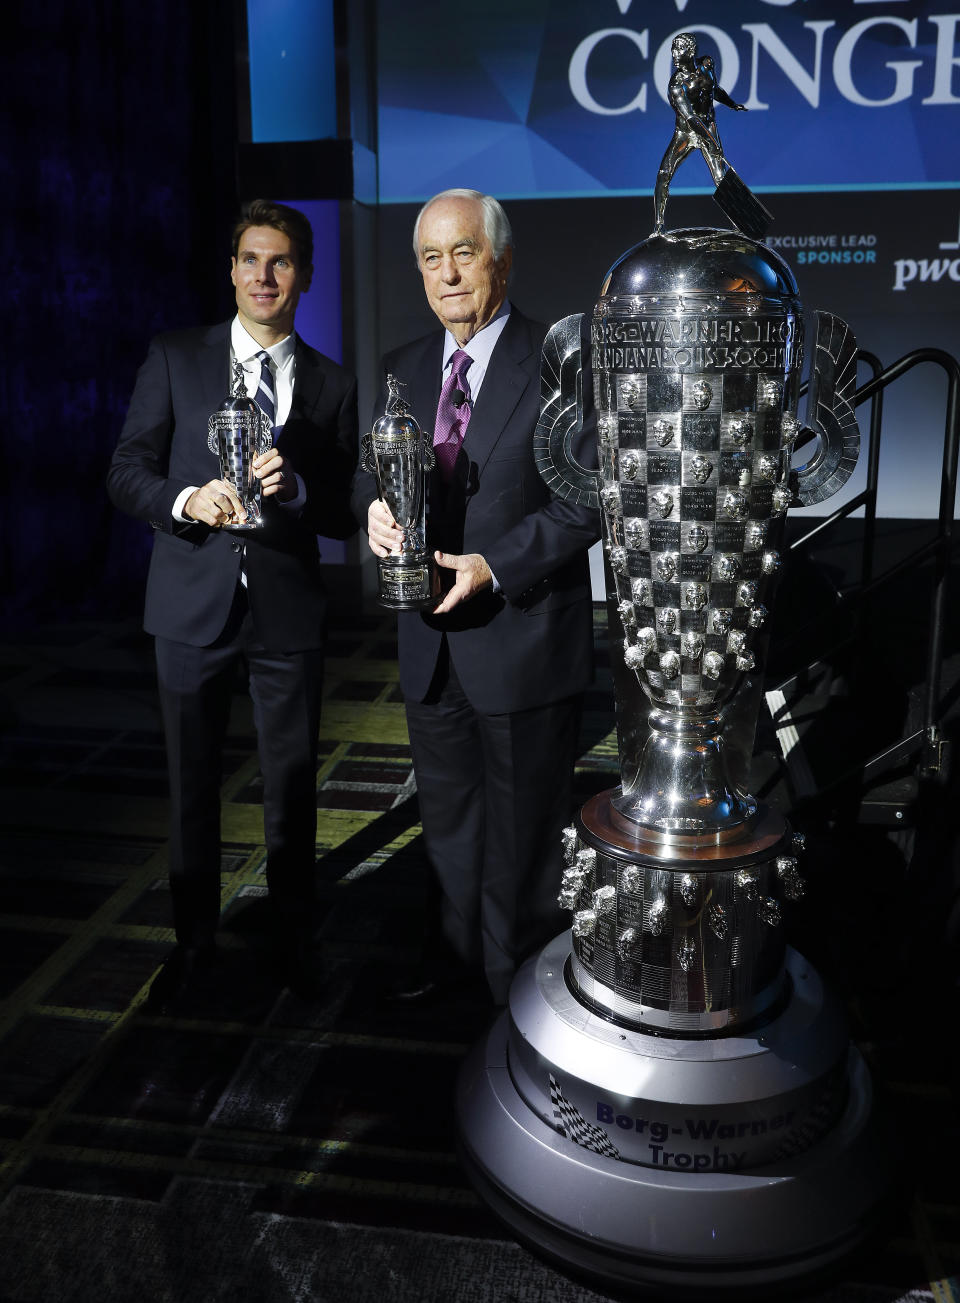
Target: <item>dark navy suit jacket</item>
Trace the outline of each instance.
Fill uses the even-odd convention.
[[[540,407],[540,353],[546,329],[513,309],[494,350],[468,426],[450,487],[443,486],[436,471],[431,478],[428,535],[429,546],[451,553],[482,553],[503,591],[485,591],[441,617],[406,611],[398,616],[400,682],[405,698],[421,701],[427,693],[445,632],[452,662],[468,700],[479,713],[506,713],[550,703],[584,690],[592,677],[592,605],[587,549],[599,536],[599,512],[553,499],[534,462],[533,437]],[[440,330],[387,354],[374,419],[384,413],[387,373],[407,386],[400,392],[430,439],[439,397],[444,333]],[[354,479],[353,506],[358,519],[365,526],[369,504],[377,495],[374,477],[361,470]],[[573,450],[581,464],[596,465],[596,450],[579,446]]]
[[[109,496],[120,509],[151,524],[156,532],[146,591],[145,630],[195,646],[209,646],[226,626],[243,562],[253,620],[260,640],[270,650],[298,651],[322,645],[326,599],[320,575],[316,534],[345,539],[357,528],[349,506],[350,481],[356,462],[356,380],[337,364],[297,338],[295,383],[291,411],[276,444],[304,482],[307,502],[301,515],[284,511],[272,497],[264,500],[264,527],[242,535],[174,521],[172,507],[183,488],[202,485],[219,476],[219,458],[207,447],[207,421],[229,394],[230,322],[161,335],[153,340],[139,374],[108,476]]]

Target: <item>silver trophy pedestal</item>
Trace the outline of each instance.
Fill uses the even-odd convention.
[[[390,555],[377,561],[378,577],[378,600],[380,604],[394,611],[418,610],[430,611],[440,602],[439,578],[431,555],[424,549]]]
[[[691,1039],[649,1035],[595,1014],[570,992],[565,974],[572,942],[565,932],[521,968],[511,990],[509,1007],[465,1061],[456,1090],[462,1160],[483,1198],[520,1238],[560,1264],[616,1287],[664,1289],[677,1298],[743,1298],[824,1270],[863,1243],[890,1188],[889,1147],[873,1121],[870,1077],[859,1052],[848,1044],[842,1011],[808,963],[795,951],[787,951],[785,1000],[775,1017],[733,1036]],[[802,1141],[793,1124],[803,1102],[814,1104],[820,1083],[840,1074],[846,1079],[845,1105],[833,1126],[809,1148],[790,1154]],[[751,1166],[751,1154],[772,1147],[783,1155]]]

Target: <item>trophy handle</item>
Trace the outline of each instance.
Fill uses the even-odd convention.
[[[258,454],[262,454],[272,448],[274,443],[273,436],[273,428],[267,416],[262,410],[258,408],[260,420],[260,429],[258,441]]]
[[[421,442],[421,466],[426,472],[432,471],[436,464],[436,459],[432,445],[426,442],[425,432]]]
[[[215,415],[211,415],[208,420],[208,428],[207,445],[210,452],[219,457],[219,439]]]
[[[808,395],[807,415],[813,427],[802,428],[818,440],[811,460],[794,472],[793,481],[794,492],[802,505],[807,506],[823,501],[841,489],[853,473],[859,456],[860,436],[855,411],[857,344],[852,329],[840,317],[819,310],[816,314],[817,325]]]
[[[372,474],[376,474],[377,468],[376,459],[373,452],[372,441],[372,436],[368,433],[363,435],[361,439],[360,452],[360,465],[363,470]]]
[[[553,496],[595,508],[599,507],[599,472],[583,468],[572,455],[572,441],[583,429],[582,364],[580,331],[582,314],[574,314],[559,320],[548,332],[543,343],[541,371],[541,413],[534,435],[533,447],[536,465]]]

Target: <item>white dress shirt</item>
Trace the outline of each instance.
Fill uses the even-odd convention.
[[[511,306],[506,300],[493,319],[470,339],[467,344],[460,346],[449,329],[445,331],[441,383],[447,379],[452,368],[452,357],[455,352],[462,349],[471,359],[471,364],[467,372],[466,378],[470,393],[471,407],[475,404],[494,349],[507,322]]]
[[[266,350],[271,360],[276,404],[275,424],[282,427],[290,413],[295,375],[295,335],[292,333]],[[260,366],[256,356],[264,347],[253,339],[236,315],[231,326],[231,382],[232,386],[233,363],[238,360],[244,367],[245,388],[248,397],[255,397],[259,382]]]

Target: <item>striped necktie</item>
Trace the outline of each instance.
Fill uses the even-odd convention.
[[[273,379],[270,363],[270,357],[266,350],[261,350],[255,355],[260,365],[260,373],[258,387],[255,394],[255,400],[266,416],[272,429],[276,424],[276,404]]]

